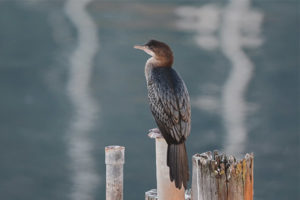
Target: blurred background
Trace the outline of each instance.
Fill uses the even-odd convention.
[[[143,199],[145,191],[156,187],[154,141],[147,137],[148,130],[156,127],[148,107],[144,68],[148,55],[132,48],[134,44],[143,44],[150,39],[162,40],[172,47],[175,57],[174,67],[184,79],[190,92],[192,107],[192,131],[187,143],[188,156],[210,150],[218,149],[240,157],[247,152],[255,152],[254,185],[255,200],[299,199],[299,42],[299,4],[297,0],[265,0],[181,1],[170,0],[158,1],[142,0],[138,1],[62,0],[0,0],[0,200],[93,200],[105,198],[105,179],[104,146],[115,144],[126,146],[126,161],[124,171],[124,199]]]

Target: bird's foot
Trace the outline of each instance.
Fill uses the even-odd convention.
[[[160,134],[161,133],[159,129],[158,128],[154,128],[152,129],[151,129],[147,132],[151,133],[151,132],[155,133],[159,133]]]
[[[159,129],[158,128],[155,128],[151,129],[147,132],[149,132],[148,135],[150,138],[156,138],[163,137]]]

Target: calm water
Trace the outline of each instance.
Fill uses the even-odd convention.
[[[297,1],[240,0],[222,1],[137,1],[133,2],[84,0],[57,1],[43,0],[0,0],[0,146],[0,199],[11,200],[88,200],[105,199],[105,179],[104,146],[113,144],[124,145],[126,149],[125,180],[125,199],[144,199],[144,192],[155,187],[154,142],[146,136],[147,130],[155,126],[147,104],[144,70],[144,64],[148,56],[131,48],[136,44],[142,44],[152,37],[166,42],[173,48],[175,56],[175,67],[187,84],[192,100],[192,131],[187,143],[189,156],[195,153],[218,149],[239,156],[246,152],[255,152],[255,200],[299,199],[299,91],[299,6]]]

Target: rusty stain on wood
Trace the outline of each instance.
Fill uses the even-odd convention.
[[[253,154],[246,154],[245,158],[241,160],[237,161],[233,156],[228,156],[224,154],[220,154],[216,151],[212,152],[214,153],[208,152],[200,154],[195,154],[193,157],[193,166],[192,189],[192,200],[253,200]]]

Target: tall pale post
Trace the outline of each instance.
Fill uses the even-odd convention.
[[[149,132],[149,137],[155,139],[156,147],[156,169],[157,187],[157,191],[158,199],[161,200],[184,200],[185,198],[185,188],[182,186],[180,190],[176,188],[175,183],[170,181],[169,172],[169,168],[167,165],[167,150],[168,146],[165,140],[162,136],[162,135],[156,132],[157,133],[153,133]]]
[[[109,146],[105,147],[105,154],[106,174],[106,200],[123,200],[123,166],[125,161],[124,156],[125,151],[125,147],[121,146]]]

